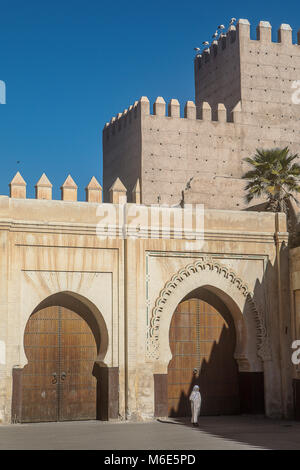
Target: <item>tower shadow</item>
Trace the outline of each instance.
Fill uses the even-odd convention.
[[[238,370],[236,362],[233,357],[235,342],[235,332],[233,326],[227,327],[224,324],[218,342],[215,341],[212,347],[209,360],[203,359],[200,372],[192,375],[188,393],[181,392],[177,407],[172,407],[168,415],[173,418],[180,417],[191,417],[191,407],[189,397],[195,385],[198,385],[201,393],[201,405],[200,416],[231,415],[240,413],[239,383]]]

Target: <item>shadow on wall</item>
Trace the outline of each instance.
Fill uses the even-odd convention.
[[[287,211],[286,216],[287,214],[287,227],[289,234],[289,248],[292,248],[300,246],[300,217],[299,202],[295,202],[291,200],[288,200],[286,209]],[[267,202],[262,202],[264,203],[256,204],[242,210],[248,212],[246,211],[253,212],[251,211],[260,212],[270,212],[270,210]]]
[[[264,316],[265,320],[265,325],[270,344],[270,350],[271,358],[264,363],[265,374],[268,373],[268,383],[269,405],[268,416],[276,418],[280,417],[293,418],[296,414],[296,398],[293,389],[292,369],[293,367],[291,359],[292,351],[291,347],[292,339],[292,325],[290,305],[290,284],[289,261],[289,246],[284,242],[280,243],[275,233],[275,244],[277,244],[277,253],[273,266],[268,259],[262,281],[257,280],[254,289],[254,298],[256,306]],[[300,407],[300,395],[298,398],[298,407]],[[281,407],[281,416],[279,410]],[[289,244],[292,238],[290,237]]]
[[[170,417],[187,416],[191,416],[191,409],[189,397],[194,385],[199,385],[201,396],[201,415],[219,415],[238,414],[240,410],[238,373],[237,364],[233,357],[235,346],[235,334],[234,325],[224,326],[219,337],[219,341],[214,343],[208,360],[204,359],[199,373],[193,374],[187,395],[182,390],[177,408],[172,408],[169,413]]]

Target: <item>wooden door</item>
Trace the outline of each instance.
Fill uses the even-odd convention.
[[[60,344],[60,393],[59,408],[60,420],[73,420],[96,419],[96,380],[93,376],[92,373],[97,354],[97,350],[94,337],[88,325],[81,317],[70,310],[62,309],[61,321]]]
[[[96,419],[96,380],[93,376],[92,372],[97,354],[96,344],[93,334],[88,325],[77,313],[62,307],[55,306],[46,308],[32,315],[27,324],[24,337],[24,344],[28,363],[24,368],[22,376],[22,422],[58,421],[69,420]]]
[[[172,356],[168,369],[168,404],[169,416],[191,416],[189,396],[194,385],[199,385],[202,399],[201,415],[235,414],[239,412],[239,402],[238,371],[236,362],[233,357],[235,346],[235,332],[233,320],[225,320],[219,312],[206,302],[196,299],[192,299],[179,304],[174,314],[171,323],[169,337]]]
[[[57,377],[52,374],[59,372],[59,344],[58,340],[59,320],[58,308],[54,307],[49,307],[38,312],[31,316],[28,322],[25,330],[24,341],[25,352],[29,363],[24,367],[22,377],[22,422],[58,421]]]

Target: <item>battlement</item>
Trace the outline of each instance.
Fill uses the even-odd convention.
[[[253,41],[259,41],[262,43],[266,43],[270,42],[276,43],[272,41],[272,25],[267,21],[260,21],[256,29],[256,39],[250,39],[250,22],[246,19],[239,19],[237,26],[237,34],[240,39],[247,39]],[[298,30],[297,35],[297,43],[294,44],[292,38],[292,29],[290,25],[282,23],[277,31],[277,45],[278,44],[294,45],[296,46],[300,45],[300,29]]]
[[[148,98],[143,96],[131,106],[128,109],[112,118],[110,122],[105,125],[103,132],[107,139],[123,129],[125,129],[136,119],[145,116],[150,116],[165,117],[169,119],[193,120],[209,122],[209,121],[232,124],[234,122],[239,122],[238,116],[241,114],[241,106],[237,105],[235,109],[230,113],[223,103],[219,103],[216,107],[216,114],[213,115],[211,107],[208,102],[203,102],[200,106],[196,106],[193,101],[186,101],[184,108],[184,117],[181,117],[181,109],[179,101],[176,99],[171,99],[167,105],[163,97],[158,97],[153,104],[153,113],[150,112],[150,103]]]
[[[18,171],[9,184],[10,192],[10,198],[27,199],[26,192],[27,183]],[[41,177],[35,185],[35,199],[42,200],[52,200],[52,185],[44,172]],[[76,202],[77,200],[77,191],[78,187],[74,181],[70,174],[69,174],[61,187],[61,201]],[[94,176],[93,176],[85,189],[86,193],[86,202],[93,202],[98,203],[102,202],[102,188]]]
[[[20,173],[18,171],[17,173],[9,184],[10,192],[9,197],[15,199],[27,199],[26,192],[27,184]],[[109,202],[115,204],[127,202],[127,189],[119,178],[117,177],[109,190]],[[43,174],[35,186],[35,199],[51,201],[52,199],[52,185],[44,172]],[[102,203],[102,188],[97,179],[93,176],[85,189],[86,193],[86,202],[98,203],[98,204]],[[61,187],[61,201],[77,202],[77,191],[78,187],[71,176],[69,174],[65,181]],[[131,194],[131,200],[136,204],[140,204],[140,182],[138,178],[137,180]]]
[[[209,47],[203,50],[202,54],[197,54],[195,58],[195,63],[198,68],[207,63],[212,59],[217,57],[221,53],[225,50],[229,50],[227,49],[234,44],[235,46],[237,42],[237,27],[231,25],[226,33],[222,33],[218,39],[213,40]]]
[[[249,20],[240,19],[236,26],[231,25],[226,33],[221,33],[218,39],[214,40],[201,54],[197,54],[194,61],[195,87],[195,101],[197,106],[205,101],[209,103],[213,110],[213,118],[215,119],[217,104],[222,102],[228,110],[228,117],[230,121],[230,114],[239,101],[244,112],[255,113],[259,109],[267,115],[272,113],[276,103],[278,116],[282,114],[282,108],[286,107],[286,113],[291,104],[291,87],[293,82],[298,80],[300,69],[300,29],[297,35],[296,43],[293,42],[293,32],[290,24],[281,24],[277,33],[277,43],[272,36],[272,25],[267,21],[260,21],[256,29],[256,37],[252,39]]]
[[[186,203],[203,202],[212,209],[245,208],[244,191],[245,182],[242,177],[247,167],[243,158],[253,154],[257,148],[289,147],[294,153],[299,151],[299,123],[298,82],[300,75],[300,31],[298,35],[298,44],[293,43],[292,28],[284,23],[279,27],[278,42],[272,42],[271,25],[267,22],[260,22],[257,28],[256,39],[251,38],[249,20],[239,20],[236,26],[231,25],[226,33],[221,33],[220,38],[213,41],[208,50],[195,60],[195,100],[180,104],[176,98],[167,102],[160,96],[152,103],[145,95],[124,111],[111,119],[105,126],[103,133],[104,200],[109,202],[109,190],[118,175],[128,190],[129,202],[135,201],[130,197],[138,179],[140,183],[140,201],[144,204],[164,204],[177,205],[183,200],[182,191],[188,186],[184,199]]]
[[[281,24],[277,32],[277,43],[272,41],[272,25],[267,21],[260,21],[256,29],[256,38],[252,39],[250,36],[250,22],[246,19],[240,19],[237,24],[237,26],[231,25],[228,29],[226,33],[222,33],[218,39],[213,40],[209,47],[200,54],[197,54],[195,58],[195,65],[199,68],[214,59],[225,50],[227,50],[233,45],[239,42],[251,41],[251,43],[256,42],[260,44],[267,45],[268,43],[284,45],[291,45],[296,47],[300,45],[300,28],[297,33],[297,43],[293,43],[292,34],[292,27],[288,24]]]
[[[129,123],[129,126],[132,122],[134,120],[138,117],[138,113],[143,109],[142,102],[141,104],[142,99],[142,97],[140,101],[135,101],[133,105],[131,105],[121,113],[119,113],[115,116],[111,118],[110,122],[107,122],[104,127],[103,131],[105,131],[109,128],[110,129],[112,134],[114,134],[122,128],[126,127]]]

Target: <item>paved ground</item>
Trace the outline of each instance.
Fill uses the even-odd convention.
[[[164,420],[145,423],[121,422],[111,422],[107,423],[98,421],[76,422],[29,424],[0,426],[0,449],[104,449],[111,450],[122,449],[129,450],[148,449],[152,450],[207,449],[300,449],[300,422],[284,421],[275,421],[262,417],[230,416],[232,417],[201,417],[199,428],[192,428],[189,422],[183,420],[171,421]]]

